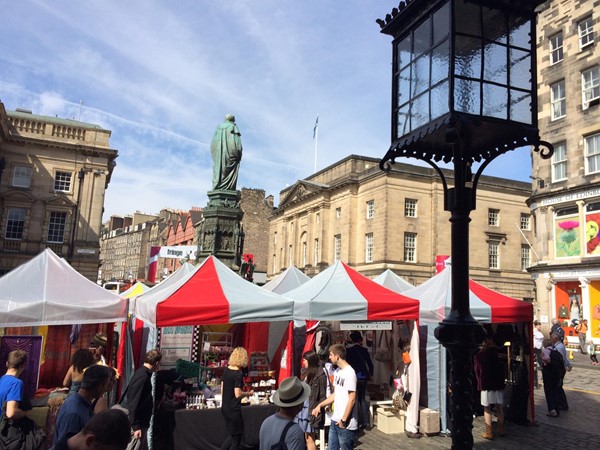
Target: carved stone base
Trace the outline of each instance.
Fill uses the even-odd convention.
[[[203,220],[198,232],[198,253],[201,259],[213,255],[225,264],[237,271],[241,263],[241,257],[243,250],[243,231],[241,227],[241,221],[243,217],[243,212],[240,207],[241,192],[237,191],[208,191],[209,202],[203,211]]]

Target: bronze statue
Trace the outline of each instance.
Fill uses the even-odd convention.
[[[211,145],[211,152],[213,160],[213,190],[218,190],[235,191],[238,177],[239,166],[242,156],[242,151],[241,134],[235,123],[235,118],[232,114],[225,115],[225,121],[217,127]]]

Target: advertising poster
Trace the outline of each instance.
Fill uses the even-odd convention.
[[[581,252],[580,247],[580,225],[578,216],[577,214],[569,216],[563,216],[555,218],[554,232],[555,236],[555,252],[556,258],[567,257],[580,256]]]
[[[599,234],[600,228],[600,211],[598,212],[590,213],[586,215],[585,233],[586,239],[586,255],[600,255],[600,238]]]
[[[187,361],[191,361],[191,352],[193,344],[194,326],[177,326],[175,327],[163,327],[161,332],[160,349],[162,354],[161,369],[166,369],[175,368],[177,360],[180,359]]]
[[[557,282],[555,293],[556,291],[555,301],[556,315],[565,333],[565,337],[577,337],[574,326],[580,321],[582,312],[581,297],[581,289],[578,282],[574,281]]]
[[[590,299],[590,303],[589,320],[587,338],[588,340],[594,338],[597,343],[600,338],[600,281],[596,280],[591,282],[588,287]]]

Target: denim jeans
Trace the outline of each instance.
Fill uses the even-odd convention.
[[[332,422],[330,426],[329,437],[328,450],[352,450],[354,447],[355,437],[358,430],[352,430],[344,429],[340,428],[337,424]]]

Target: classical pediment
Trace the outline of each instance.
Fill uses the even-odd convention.
[[[279,207],[281,207],[291,203],[295,201],[300,200],[307,196],[327,189],[328,185],[317,183],[312,182],[304,180],[300,180],[288,189],[284,195],[281,199]]]

